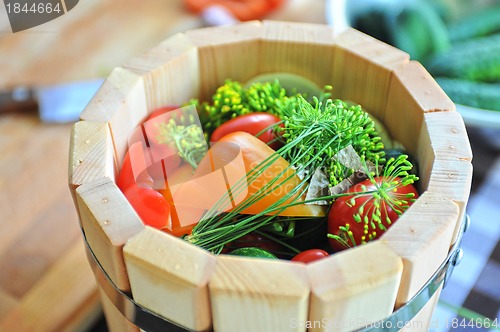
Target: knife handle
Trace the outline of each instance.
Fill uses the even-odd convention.
[[[38,109],[38,104],[35,98],[34,90],[24,87],[19,87],[11,90],[5,91],[0,91],[0,115],[5,114],[17,113],[36,112]]]

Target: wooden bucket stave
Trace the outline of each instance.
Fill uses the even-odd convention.
[[[284,22],[249,22],[235,26],[201,29],[174,36],[137,58],[114,70],[82,114],[72,133],[69,174],[70,186],[85,237],[96,259],[117,288],[132,295],[139,304],[175,323],[193,330],[240,331],[299,331],[313,323],[327,318],[329,323],[309,329],[315,331],[355,329],[388,316],[394,309],[402,306],[420,290],[445,259],[458,233],[459,223],[465,212],[472,177],[471,152],[463,122],[452,103],[421,65],[410,60],[407,54],[352,29],[337,33],[327,26]],[[336,97],[356,101],[384,123],[391,135],[402,143],[419,161],[421,171],[419,185],[423,194],[417,201],[379,241],[337,254],[319,262],[306,265],[288,262],[271,262],[230,257],[217,257],[160,231],[144,226],[113,181],[127,148],[129,134],[152,110],[163,105],[180,104],[194,97],[207,98],[228,78],[245,82],[261,73],[287,72],[304,76],[319,85],[333,84]],[[127,321],[101,289],[102,303],[111,331],[137,331],[138,327]],[[439,291],[415,319],[424,322],[412,330],[426,330]],[[196,277],[181,274],[182,269],[196,271]],[[273,280],[273,275],[283,280],[287,275],[290,280],[281,284]],[[255,280],[260,275],[265,279]]]

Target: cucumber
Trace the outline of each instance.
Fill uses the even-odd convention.
[[[428,71],[435,77],[442,76],[446,77],[468,79],[466,80],[489,82],[500,81],[500,33],[489,36],[475,39],[457,44],[445,52],[431,57],[425,64]]]
[[[275,255],[263,249],[256,247],[247,247],[243,248],[239,248],[234,250],[229,253],[229,255],[243,256],[248,257],[259,258],[278,259]]]
[[[500,83],[487,83],[475,82],[459,79],[453,79],[440,77],[436,77],[436,81],[450,98],[456,103],[459,104],[483,109],[500,111]]]
[[[449,32],[450,40],[454,43],[468,39],[480,37],[500,32],[500,7],[499,5],[488,8],[467,16],[449,25]]]
[[[449,48],[451,44],[449,40],[447,28],[443,20],[435,10],[428,4],[424,2],[411,2],[403,8],[399,14],[388,18],[391,28],[393,45],[404,51],[408,52],[413,59],[418,61],[422,61],[430,54],[443,52]]]

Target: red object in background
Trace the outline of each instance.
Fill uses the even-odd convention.
[[[285,0],[185,0],[185,3],[188,9],[196,13],[199,13],[211,6],[223,6],[232,13],[235,17],[241,21],[257,20],[262,18],[272,11],[277,9],[282,6]]]

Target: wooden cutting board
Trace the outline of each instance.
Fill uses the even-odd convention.
[[[128,59],[153,46],[174,32],[175,26],[179,31],[199,24],[199,20],[185,10],[181,0],[171,0],[167,1],[155,0],[138,1],[134,0],[81,0],[73,9],[56,19],[34,28],[16,33],[0,33],[0,67],[3,71],[0,75],[0,88],[11,87],[18,85],[38,85],[56,83],[89,78],[106,77],[112,69]],[[8,22],[4,20],[0,24],[0,31],[9,31]]]
[[[42,85],[103,77],[107,77],[113,68],[148,49],[175,33],[204,26],[202,19],[185,10],[184,0],[118,0],[81,0],[72,10],[54,20],[28,30],[11,34],[5,12],[0,6],[0,69],[0,90],[20,86]],[[267,19],[287,20],[291,21],[324,23],[324,0],[287,0],[284,7],[270,15]]]
[[[100,311],[93,275],[86,260],[77,217],[67,184],[67,166],[69,143],[70,125],[49,125],[40,123],[36,115],[9,115],[0,117],[0,281],[0,331],[73,331],[82,330],[94,321]]]

